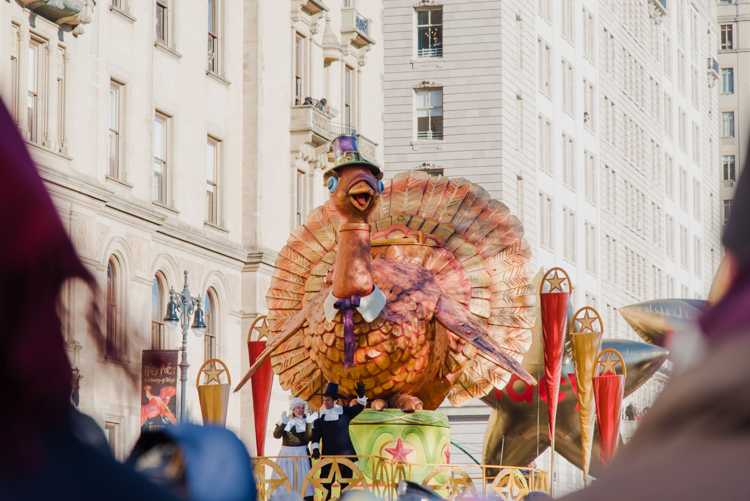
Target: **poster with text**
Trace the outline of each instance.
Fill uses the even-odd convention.
[[[178,361],[178,350],[143,350],[142,355],[142,378],[141,427],[142,431],[154,431],[176,423],[176,392]]]

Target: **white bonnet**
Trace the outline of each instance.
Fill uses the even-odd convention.
[[[290,402],[289,408],[289,412],[293,412],[296,407],[302,405],[306,407],[304,408],[307,408],[307,404],[302,398],[296,397]]]

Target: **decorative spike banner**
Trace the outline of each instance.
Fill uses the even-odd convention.
[[[231,379],[230,374],[225,364],[220,359],[210,359],[205,361],[198,373],[196,380],[196,387],[198,391],[199,399],[204,425],[211,425],[225,427],[228,407],[231,384]],[[201,385],[200,381],[201,375],[205,376],[205,383]],[[224,383],[220,381],[223,374],[228,382]]]
[[[595,414],[593,386],[593,374],[597,358],[602,346],[603,324],[597,311],[590,307],[583,307],[574,314],[571,322],[570,333],[574,366],[581,434],[581,445],[584,482],[587,482],[594,436]],[[598,321],[598,325],[593,324]],[[592,312],[593,316],[588,315]]]
[[[264,455],[264,446],[273,379],[273,373],[270,358],[257,371],[251,378],[252,393],[257,451],[258,456]],[[266,342],[260,339],[266,337],[270,329],[268,325],[266,316],[259,316],[252,324],[248,336],[249,364],[253,365],[266,346]],[[251,337],[254,330],[258,332],[258,340],[252,341]]]
[[[612,349],[606,349],[599,353],[593,372],[593,386],[596,403],[597,421],[597,426],[599,434],[600,452],[602,465],[606,468],[617,452],[619,444],[619,436],[622,401],[624,393],[624,385],[626,377],[626,366],[620,353]],[[622,367],[622,374],[617,375],[615,367],[619,363]],[[601,373],[596,375],[601,367]]]
[[[555,425],[560,385],[565,335],[568,324],[568,312],[570,299],[571,283],[567,273],[561,268],[552,268],[546,273],[542,282],[540,294],[545,371],[545,379],[549,420],[549,435],[551,439],[552,454],[554,454],[555,440]],[[554,478],[554,460],[551,460],[550,479]],[[550,495],[554,495],[554,482],[550,482]],[[548,291],[544,291],[546,282],[549,286]],[[560,277],[558,272],[562,273],[565,277]],[[567,292],[562,289],[568,288]]]

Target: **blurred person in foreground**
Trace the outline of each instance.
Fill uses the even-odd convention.
[[[103,445],[101,431],[92,433],[92,420],[79,413],[71,404],[72,369],[65,351],[63,336],[57,310],[60,288],[66,280],[77,278],[86,282],[92,290],[96,289],[95,280],[81,263],[11,116],[0,102],[0,207],[0,213],[4,214],[3,243],[0,247],[0,316],[4,324],[0,336],[0,470],[0,501],[92,499],[122,500],[131,499],[168,501],[174,499],[170,494],[115,460]]]
[[[723,238],[729,261],[730,284],[725,296],[702,315],[693,331],[680,332],[672,336],[670,348],[675,364],[674,375],[649,411],[633,438],[592,486],[564,498],[571,501],[606,500],[657,500],[672,499],[684,501],[712,499],[750,499],[750,484],[747,473],[750,462],[750,162],[745,167],[738,183],[732,210]]]

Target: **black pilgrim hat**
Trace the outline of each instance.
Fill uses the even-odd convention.
[[[341,399],[346,400],[350,397],[338,393],[338,384],[328,382],[323,393],[319,394],[321,396],[330,396],[336,399]]]

